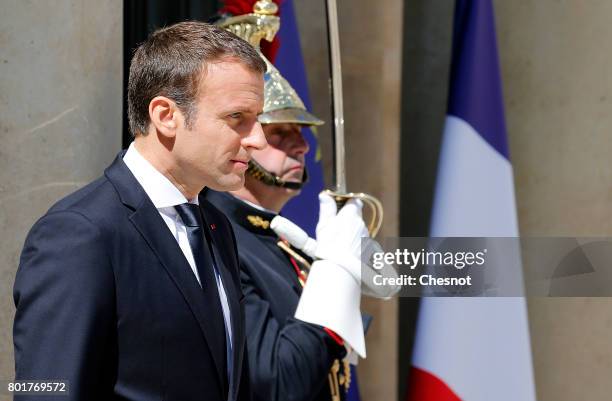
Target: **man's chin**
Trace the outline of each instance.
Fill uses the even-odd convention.
[[[234,174],[236,175],[226,176],[221,178],[217,180],[212,184],[208,187],[214,190],[222,192],[231,191],[235,191],[240,189],[244,187],[245,182],[245,178],[244,174]]]
[[[303,170],[299,170],[292,173],[286,174],[282,177],[286,182],[297,183],[299,184],[303,182]]]

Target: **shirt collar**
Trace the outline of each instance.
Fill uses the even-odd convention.
[[[187,202],[197,204],[199,204],[197,195],[193,200],[188,201],[178,188],[161,173],[148,161],[139,153],[132,142],[123,158],[123,160],[136,179],[142,187],[157,209],[176,206]]]
[[[254,208],[266,213],[270,214],[277,215],[277,213],[269,209],[265,208],[262,206],[256,204],[244,199],[238,197],[233,195],[235,198],[245,203]]]

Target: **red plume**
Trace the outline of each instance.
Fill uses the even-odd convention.
[[[226,13],[236,16],[251,13],[256,0],[225,0],[223,7],[219,10],[221,14]]]
[[[219,10],[219,14],[230,14],[236,16],[246,14],[253,12],[253,7],[257,0],[224,0],[224,6]],[[269,42],[264,39],[261,43],[261,51],[273,64],[280,45],[280,41],[277,35],[273,41]],[[280,13],[280,7],[283,0],[273,0],[279,7],[278,16]]]

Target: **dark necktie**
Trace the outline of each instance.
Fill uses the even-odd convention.
[[[231,346],[228,347],[229,341],[228,334],[224,322],[223,312],[220,300],[220,296],[215,279],[220,278],[209,243],[208,232],[206,231],[202,214],[198,205],[189,203],[174,206],[176,210],[185,224],[189,243],[192,251],[203,291],[206,303],[209,307],[209,311],[212,312],[208,319],[215,332],[219,335],[223,332],[226,366],[229,380],[231,369],[232,353]]]

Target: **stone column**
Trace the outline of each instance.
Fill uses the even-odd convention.
[[[14,378],[12,334],[13,306],[12,287],[22,246],[27,232],[36,220],[58,199],[100,175],[121,148],[123,2],[118,0],[109,1],[79,0],[32,1],[3,0],[0,30],[0,135],[2,145],[0,155],[0,380]]]

